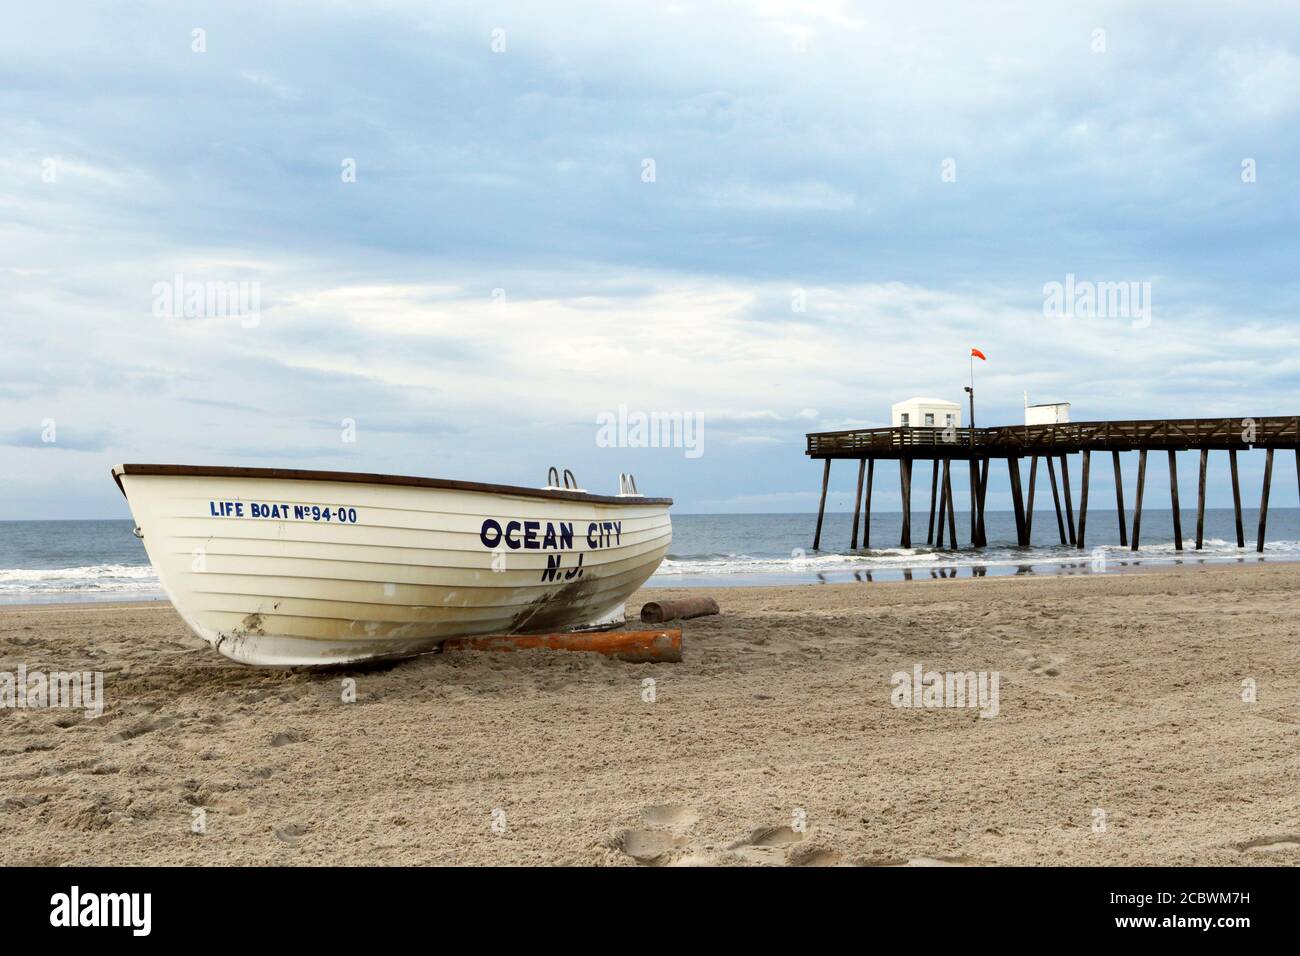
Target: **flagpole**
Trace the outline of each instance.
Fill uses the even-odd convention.
[[[969,395],[969,407],[970,411],[969,428],[971,491],[971,539],[972,547],[987,546],[982,511],[982,480],[979,475],[975,434],[974,381],[974,360],[977,350],[972,347],[968,358],[970,365],[970,384],[966,389]],[[980,352],[979,357],[985,361],[984,354]]]
[[[969,425],[969,442],[973,449],[975,443],[974,438],[975,419],[974,404],[974,389],[973,366],[974,353],[972,351],[969,357],[970,369],[970,385],[966,390],[969,395],[970,418]]]

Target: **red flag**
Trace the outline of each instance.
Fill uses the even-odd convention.
[[[985,354],[980,350],[976,348],[971,348],[971,356],[976,357],[982,360],[987,361]]]

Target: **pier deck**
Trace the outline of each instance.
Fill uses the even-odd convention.
[[[1239,547],[1244,547],[1237,453],[1261,448],[1266,454],[1256,550],[1263,551],[1275,451],[1294,449],[1300,483],[1300,416],[1264,416],[1260,417],[1100,421],[1028,426],[1022,425],[981,428],[893,427],[807,433],[806,456],[825,462],[813,549],[819,548],[832,460],[858,460],[859,468],[851,548],[857,549],[860,508],[863,520],[863,548],[869,548],[871,497],[876,460],[898,460],[904,514],[900,546],[911,548],[911,492],[913,461],[932,461],[928,543],[943,547],[946,521],[950,548],[958,547],[952,505],[952,461],[968,461],[972,504],[970,546],[985,546],[984,509],[990,460],[1007,460],[1019,545],[1029,547],[1039,458],[1047,464],[1061,542],[1084,548],[1092,451],[1110,452],[1114,469],[1121,545],[1130,543],[1125,517],[1120,452],[1138,451],[1139,463],[1131,541],[1132,550],[1138,550],[1148,452],[1163,451],[1168,455],[1176,550],[1183,547],[1177,476],[1177,452],[1200,451],[1196,549],[1202,548],[1208,455],[1212,451],[1228,452]],[[1068,455],[1081,454],[1079,511],[1076,525]],[[1023,456],[1031,459],[1026,506],[1020,464]],[[865,507],[863,500],[863,475],[867,476]],[[1061,489],[1057,486],[1056,464],[1060,466]]]

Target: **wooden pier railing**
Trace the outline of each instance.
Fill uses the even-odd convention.
[[[1092,451],[1110,452],[1114,469],[1121,545],[1129,543],[1125,517],[1120,452],[1138,451],[1139,464],[1131,548],[1138,550],[1148,452],[1161,451],[1168,453],[1176,550],[1183,549],[1178,493],[1176,452],[1200,450],[1196,548],[1202,548],[1208,454],[1215,449],[1229,453],[1238,545],[1244,547],[1237,453],[1262,448],[1267,454],[1260,508],[1257,550],[1263,551],[1274,456],[1277,449],[1294,449],[1300,482],[1300,415],[1234,418],[1097,421],[1047,425],[980,428],[892,427],[808,433],[806,456],[825,461],[814,548],[819,548],[832,459],[855,459],[860,461],[851,547],[857,549],[858,509],[862,505],[863,477],[867,475],[863,548],[870,547],[870,504],[876,459],[898,460],[904,513],[900,546],[911,548],[911,478],[914,460],[932,461],[928,543],[937,545],[943,547],[946,516],[950,547],[957,547],[952,505],[952,461],[969,461],[972,508],[970,538],[973,548],[986,544],[984,509],[990,459],[1007,459],[1019,545],[1029,547],[1039,458],[1046,460],[1061,543],[1084,548]],[[1081,489],[1077,531],[1067,455],[1081,454]],[[1021,484],[1020,457],[1030,457],[1027,508]],[[1064,510],[1056,474],[1056,462],[1060,465]]]

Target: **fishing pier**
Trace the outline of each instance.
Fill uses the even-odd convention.
[[[1177,472],[1177,452],[1199,451],[1199,483],[1195,548],[1203,547],[1207,473],[1210,451],[1226,451],[1230,470],[1238,547],[1245,547],[1237,453],[1259,449],[1267,452],[1258,518],[1257,550],[1263,552],[1275,451],[1293,449],[1300,486],[1300,417],[1108,421],[993,427],[888,427],[807,434],[806,456],[825,462],[813,550],[819,549],[832,461],[851,460],[859,463],[850,548],[857,549],[860,529],[863,549],[870,547],[871,498],[877,460],[898,461],[903,513],[900,547],[912,548],[912,474],[915,461],[931,461],[929,518],[926,543],[941,547],[959,547],[952,492],[954,463],[966,462],[971,498],[969,544],[975,548],[986,546],[984,509],[991,460],[1007,461],[1018,544],[1029,547],[1040,458],[1046,464],[1061,545],[1085,547],[1092,452],[1112,453],[1120,543],[1138,551],[1149,452],[1167,452],[1175,548],[1184,550]],[[1139,452],[1138,472],[1130,535],[1126,520],[1120,452]],[[1076,521],[1069,463],[1071,455],[1080,454],[1078,511]],[[1027,486],[1022,476],[1022,459],[1030,459]]]

